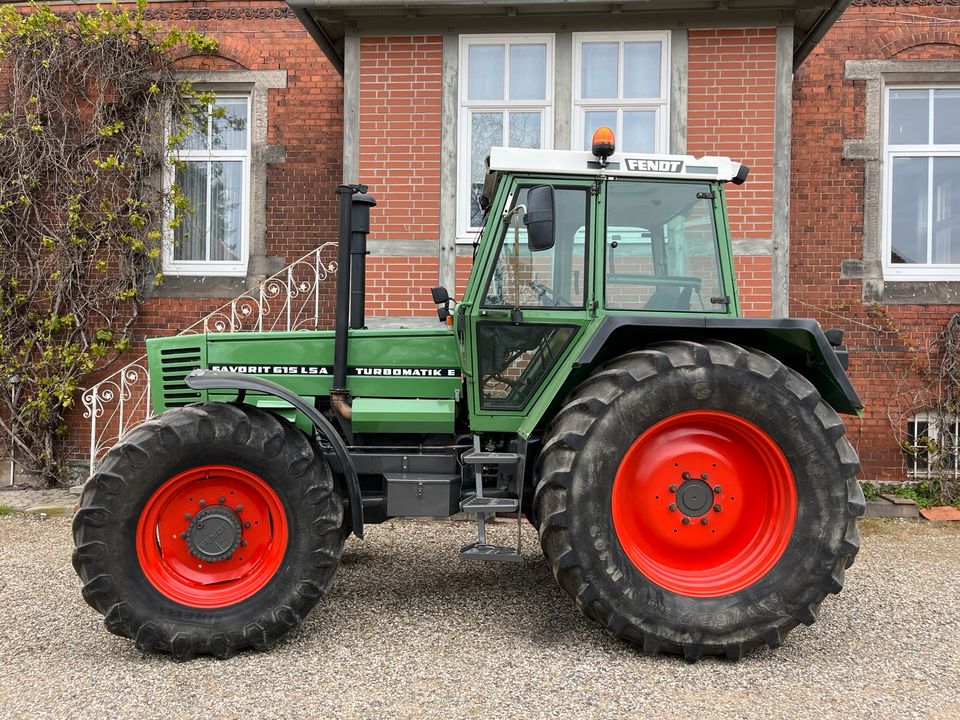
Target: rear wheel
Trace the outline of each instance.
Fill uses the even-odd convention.
[[[673,342],[623,356],[597,371],[574,391],[550,427],[537,467],[538,483],[534,501],[543,549],[561,586],[574,597],[580,609],[617,636],[643,646],[645,650],[681,653],[691,661],[703,654],[724,654],[734,659],[763,643],[775,648],[797,623],[813,623],[825,594],[838,592],[859,545],[854,518],[863,512],[863,497],[855,478],[859,464],[838,417],[807,381],[766,354],[719,342]]]
[[[83,597],[104,616],[108,630],[134,639],[139,649],[169,651],[182,660],[198,653],[226,657],[245,647],[264,649],[301,622],[331,584],[345,538],[341,502],[328,466],[307,438],[284,420],[253,407],[213,403],[170,411],[132,430],[107,454],[99,470],[85,485],[80,509],[74,519],[74,566],[84,583]]]

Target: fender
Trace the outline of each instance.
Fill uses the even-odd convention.
[[[809,319],[733,318],[606,315],[574,363],[574,367],[590,366],[631,350],[656,342],[674,340],[723,340],[768,353],[809,380],[817,389],[825,401],[840,413],[861,415],[864,406],[848,377],[835,351],[817,322]]]
[[[346,482],[350,505],[353,533],[359,538],[363,538],[363,519],[360,488],[357,473],[343,440],[325,417],[314,407],[304,402],[302,398],[279,384],[263,378],[237,373],[196,369],[186,377],[185,382],[191,388],[199,390],[226,389],[239,391],[241,399],[244,392],[249,391],[261,392],[281,398],[299,410],[312,422],[317,433],[329,442],[341,468]]]

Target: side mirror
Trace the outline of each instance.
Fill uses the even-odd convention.
[[[554,204],[554,188],[549,185],[541,185],[528,189],[524,222],[527,229],[527,240],[529,249],[533,252],[549,250],[555,245]]]
[[[435,304],[443,304],[449,301],[450,297],[447,289],[443,286],[431,287],[431,293],[432,299]]]
[[[437,309],[438,318],[442,322],[448,322],[450,315],[449,305],[452,299],[449,295],[448,290],[442,286],[431,287],[431,294],[433,302],[442,306]]]

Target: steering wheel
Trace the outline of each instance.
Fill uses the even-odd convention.
[[[541,282],[531,281],[527,284],[537,297],[541,305],[564,306],[574,306],[573,302],[557,293],[552,289]]]

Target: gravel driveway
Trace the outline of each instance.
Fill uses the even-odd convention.
[[[179,665],[165,656],[141,654],[130,642],[107,634],[98,615],[84,604],[68,557],[72,548],[67,519],[0,516],[0,605],[7,615],[0,629],[0,718],[126,717],[135,718],[443,718],[756,718],[960,718],[960,529],[893,522],[864,524],[864,546],[841,595],[827,600],[819,623],[794,630],[781,650],[756,652],[737,664],[709,658],[691,666],[676,658],[642,656],[581,617],[550,576],[531,528],[526,529],[526,560],[518,565],[457,562],[454,552],[473,530],[466,522],[394,523],[369,528],[367,541],[350,540],[334,589],[303,625],[270,653],[246,652],[226,662],[203,658]]]

